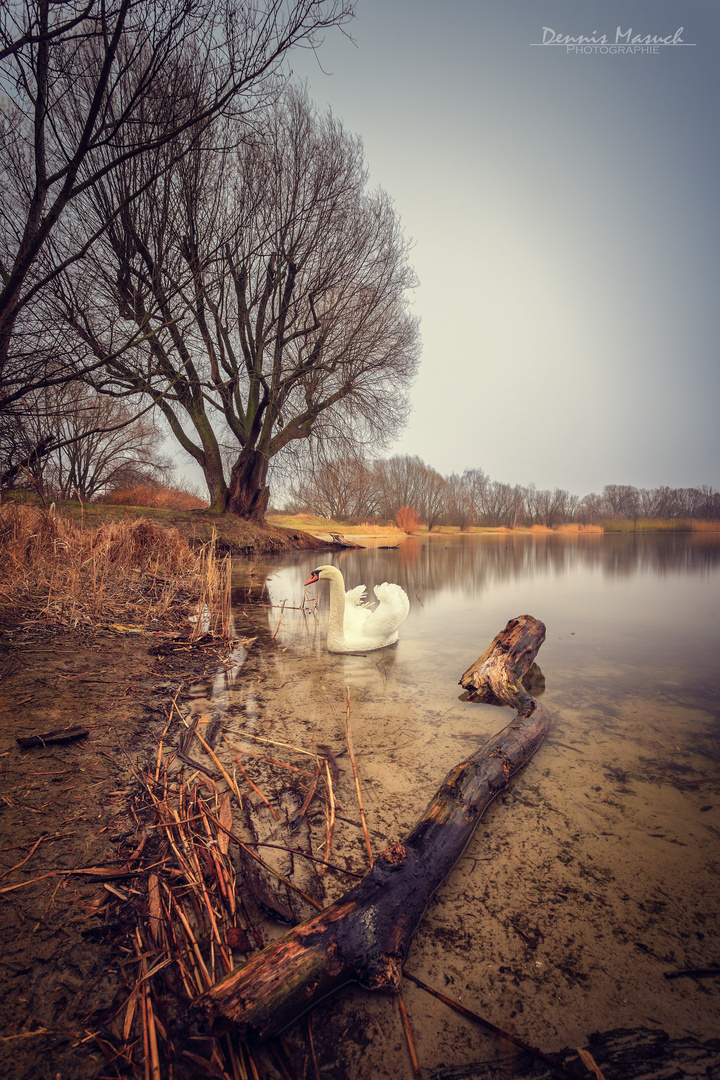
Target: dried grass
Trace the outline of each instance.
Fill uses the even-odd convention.
[[[141,484],[115,491],[99,497],[97,501],[104,504],[125,506],[158,508],[177,511],[184,511],[198,509],[206,509],[210,504],[192,492],[179,488],[172,488],[159,484]]]
[[[194,600],[198,596],[213,615],[208,629],[229,637],[231,629],[229,606],[229,564],[223,568],[220,584],[213,543],[195,552],[179,531],[142,518],[106,524],[95,530],[84,528],[71,519],[31,506],[8,504],[0,507],[0,556],[5,572],[0,587],[0,605],[23,606],[28,620],[66,626],[88,625],[115,620],[142,622],[165,616],[173,605]]]
[[[402,540],[406,534],[393,523],[381,522],[369,522],[355,523],[341,522],[317,517],[304,513],[294,515],[276,514],[268,515],[268,522],[280,528],[302,529],[314,535],[321,534],[340,533],[347,536],[380,536]]]
[[[558,526],[556,530],[558,533],[579,534],[595,534],[602,535],[604,531],[603,525],[591,524],[567,523]]]
[[[604,531],[617,533],[640,532],[716,532],[720,531],[720,522],[687,518],[639,518],[634,521],[630,519],[616,518],[604,522]]]
[[[260,857],[252,847],[284,848],[282,844],[242,840],[242,795],[204,739],[198,737],[195,718],[180,741],[189,753],[192,739],[197,738],[224,779],[178,769],[177,760],[165,742],[174,714],[188,724],[173,702],[156,759],[133,771],[137,783],[132,811],[138,831],[127,839],[134,886],[126,894],[116,891],[111,920],[123,911],[132,931],[130,956],[119,967],[127,986],[118,1010],[94,1037],[116,1075],[139,1080],[214,1076],[221,1080],[248,1080],[281,1075],[287,1080],[306,1080],[310,1062],[319,1076],[310,1025],[305,1028],[305,1048],[288,1055],[282,1038],[261,1047],[245,1042],[233,1026],[222,1034],[194,1029],[193,1006],[206,990],[264,946],[263,927],[236,849],[260,863],[270,873],[320,911],[321,906]],[[293,846],[283,849],[308,858],[341,875],[342,884],[358,875],[329,862],[332,821],[333,783],[327,759],[323,778],[318,753],[246,732],[246,736],[316,761],[315,773],[265,756],[261,759],[281,771],[292,770],[307,793],[300,815],[324,808],[327,839],[323,860]],[[475,1023],[550,1064],[559,1075],[576,1076],[574,1072],[404,971],[406,978]],[[414,1074],[421,1075],[410,1019],[400,994],[400,1013]],[[362,823],[365,818],[351,736],[349,692],[346,687],[346,732]],[[372,865],[371,843],[365,826],[368,861]],[[184,755],[182,763],[205,767]],[[239,749],[223,736],[230,749]]]
[[[231,586],[232,561],[229,555],[218,561],[216,550],[216,533],[214,528],[211,541],[201,549],[196,573],[200,583],[200,589],[196,615],[192,618],[196,628],[193,635],[193,641],[202,634],[209,632],[228,641],[233,635],[234,626],[232,617]]]
[[[135,925],[132,941],[135,955],[120,966],[126,985],[125,997],[108,1027],[100,1048],[118,1072],[138,1080],[153,1076],[192,1077],[210,1075],[231,1080],[265,1075],[261,1054],[233,1032],[196,1041],[187,1038],[193,1003],[210,986],[264,944],[261,931],[245,903],[237,853],[238,846],[290,888],[303,893],[271,867],[237,836],[240,792],[193,723],[181,740],[189,754],[191,740],[196,737],[224,780],[179,769],[174,753],[164,739],[178,710],[173,707],[155,760],[133,771],[137,786],[132,812],[138,832],[127,840],[134,873],[133,891],[126,897],[125,911]],[[283,774],[289,768],[309,783],[304,813],[312,800],[319,809],[324,801],[319,787],[320,765],[315,754],[290,746],[286,748],[317,761],[315,774],[281,762],[273,762]],[[321,906],[309,897],[304,897],[317,909]]]

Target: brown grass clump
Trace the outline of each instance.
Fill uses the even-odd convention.
[[[700,520],[691,520],[690,525],[691,531],[696,532],[720,532],[720,521]]]
[[[144,570],[153,566],[169,572],[185,571],[195,567],[196,558],[185,539],[177,529],[164,527],[152,521],[140,518],[134,521],[108,523],[99,527],[92,537],[91,548],[93,555],[102,559],[108,566],[126,570]]]
[[[54,557],[59,549],[67,548],[76,527],[51,513],[44,512],[32,507],[11,504],[0,507],[0,549],[7,576],[13,578],[16,586],[18,577],[24,578],[40,563]]]
[[[313,516],[305,513],[291,515],[287,514],[269,514],[267,519],[270,524],[283,529],[301,529],[308,532],[312,535],[319,535],[326,536],[332,533],[338,533],[348,536],[380,536],[401,539],[405,534],[392,523],[370,522],[354,523],[338,521]]]
[[[623,518],[615,518],[604,521],[604,531],[616,533],[641,532],[720,532],[720,522],[701,519],[681,518],[639,518],[635,520]]]
[[[184,511],[198,509],[206,509],[209,504],[194,493],[178,488],[172,488],[159,484],[139,484],[134,486],[111,492],[98,498],[98,502],[108,505],[117,505],[159,508],[177,511]]]
[[[194,552],[179,531],[142,519],[106,524],[95,530],[84,528],[68,518],[30,506],[9,504],[0,507],[0,557],[6,573],[0,586],[0,605],[22,607],[28,621],[73,626],[116,621],[146,624],[167,614],[171,607],[194,602],[205,587],[205,552]],[[213,592],[208,599],[217,599]]]
[[[560,533],[585,534],[601,534],[605,531],[602,525],[594,524],[568,523],[559,526],[556,531]]]

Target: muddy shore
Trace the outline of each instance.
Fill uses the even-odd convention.
[[[139,633],[130,610],[123,622],[113,622],[118,609],[104,621],[73,629],[42,618],[38,594],[0,609],[0,969],[4,991],[0,999],[0,1075],[19,1080],[84,1080],[105,1075],[105,1060],[97,1038],[127,996],[120,971],[127,956],[128,921],[118,916],[117,891],[128,896],[128,839],[135,831],[130,802],[134,769],[154,758],[173,703],[182,708],[195,681],[212,677],[229,647],[210,641],[190,645],[187,617],[193,604],[173,608],[165,618]],[[172,522],[193,545],[205,542],[216,532],[216,551],[247,556],[293,549],[327,550],[329,545],[301,531],[262,527],[205,514],[190,514]],[[76,741],[23,748],[16,738],[79,725],[89,732]]]
[[[133,767],[155,753],[170,704],[180,687],[214,670],[218,662],[218,648],[188,648],[163,654],[162,638],[102,631],[20,631],[7,616],[3,619],[0,660],[0,890],[0,963],[4,992],[0,1000],[0,1075],[15,1078],[87,1078],[103,1075],[104,1059],[91,1033],[101,1030],[121,991],[119,968],[128,953],[122,950],[127,929],[112,910],[113,888],[127,889],[127,878],[102,878],[78,872],[86,868],[128,869],[118,850],[135,826],[127,810]],[[74,742],[21,749],[15,736],[79,724],[88,727],[89,735]]]

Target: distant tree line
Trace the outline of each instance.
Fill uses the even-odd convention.
[[[492,481],[479,467],[444,476],[416,456],[400,455],[374,462],[355,455],[333,460],[321,459],[308,463],[290,485],[283,509],[297,513],[304,512],[337,520],[395,520],[405,508],[414,511],[429,530],[444,524],[466,529],[473,526],[556,526],[570,523],[593,524],[612,519],[683,519],[720,520],[720,492],[707,485],[690,488],[657,487],[649,490],[628,485],[606,485],[600,494],[593,493],[580,497],[562,489],[546,490]]]

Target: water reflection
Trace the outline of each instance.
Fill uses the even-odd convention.
[[[410,617],[400,632],[399,653],[407,662],[432,667],[438,679],[448,679],[472,662],[481,643],[517,614],[531,613],[549,626],[543,668],[550,652],[556,679],[576,679],[580,665],[587,674],[600,668],[619,694],[626,685],[645,685],[651,692],[671,679],[706,693],[717,688],[717,656],[720,649],[720,534],[592,535],[588,536],[495,534],[487,536],[440,536],[409,540],[395,550],[344,551],[327,556],[302,553],[255,568],[268,574],[268,603],[287,606],[282,614],[278,606],[267,608],[266,632],[285,647],[308,648],[319,656],[324,653],[328,598],[323,588],[308,591],[319,598],[316,612],[301,611],[307,572],[316,562],[333,561],[343,572],[347,589],[364,582],[372,598],[372,586],[386,580],[400,583],[411,599]]]
[[[355,581],[362,573],[374,581],[383,581],[392,567],[397,582],[409,592],[421,581],[426,593],[449,586],[460,586],[465,593],[483,592],[490,583],[536,575],[573,573],[580,567],[599,570],[606,577],[630,577],[636,573],[647,572],[660,575],[676,573],[707,573],[720,568],[720,534],[640,534],[618,535],[588,534],[560,534],[537,534],[441,535],[422,539],[410,538],[395,551],[376,550],[341,552],[337,560],[348,580]]]

